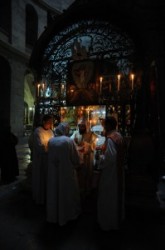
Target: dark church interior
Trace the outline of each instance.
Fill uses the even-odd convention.
[[[9,183],[0,182],[0,249],[5,250],[47,250],[51,249],[64,250],[106,250],[110,249],[135,250],[158,250],[164,248],[165,221],[165,110],[165,94],[165,38],[164,19],[165,3],[160,0],[155,1],[105,0],[74,0],[61,14],[49,15],[49,21],[44,30],[34,43],[27,61],[27,74],[32,74],[34,78],[31,85],[34,101],[34,112],[32,116],[30,126],[27,117],[19,118],[19,105],[15,105],[15,111],[10,107],[12,98],[19,101],[20,97],[14,95],[7,85],[2,88],[1,99],[1,124],[4,119],[18,137],[18,142],[16,146],[19,168],[19,176],[13,181]],[[119,231],[109,231],[105,232],[100,229],[97,222],[97,178],[100,173],[97,168],[93,168],[93,189],[91,194],[82,200],[82,213],[77,220],[69,222],[62,227],[55,224],[46,222],[45,206],[36,205],[33,201],[31,188],[32,184],[31,174],[32,160],[28,141],[31,133],[41,122],[42,118],[46,114],[52,114],[55,128],[60,122],[69,122],[71,135],[76,129],[78,121],[83,115],[87,120],[91,130],[101,137],[100,127],[101,123],[106,117],[115,116],[118,123],[118,129],[124,138],[126,152],[124,168],[125,172],[125,219]],[[5,49],[0,37],[0,66],[4,62],[1,58]],[[43,8],[48,8],[44,1],[31,1]],[[2,150],[1,156],[8,158],[8,148]],[[2,84],[11,77],[2,75]],[[21,126],[26,128],[20,135]],[[13,51],[7,51],[8,58]],[[25,100],[21,100],[23,108]],[[16,122],[12,129],[12,121]],[[22,86],[21,93],[25,93]],[[4,111],[4,102],[7,107]]]

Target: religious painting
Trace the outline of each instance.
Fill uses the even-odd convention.
[[[75,61],[69,65],[68,72],[67,95],[67,105],[90,105],[94,104],[98,102],[97,78],[96,71],[96,66],[94,61],[90,60],[77,60],[79,61]]]
[[[112,93],[117,92],[117,82],[116,84],[117,74],[118,70],[115,64],[112,63],[107,60],[105,61],[97,59],[97,60],[86,59],[84,60],[76,60],[69,64],[68,70],[67,93],[67,105],[87,105],[102,104],[106,104],[112,97]]]

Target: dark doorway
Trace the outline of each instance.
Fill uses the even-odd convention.
[[[10,66],[8,62],[5,58],[1,57],[0,58],[0,89],[1,87],[0,96],[0,108],[1,120],[7,124],[8,126],[10,123],[10,107],[11,83],[11,71]]]

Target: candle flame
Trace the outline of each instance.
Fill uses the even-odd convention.
[[[131,79],[134,80],[135,75],[133,74],[131,74]]]
[[[120,80],[121,76],[119,73],[117,76],[118,80]]]

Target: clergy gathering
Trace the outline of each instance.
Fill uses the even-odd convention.
[[[120,1],[105,0],[0,0],[0,140],[1,144],[0,153],[0,250],[160,250],[164,248],[165,222],[165,103],[165,30],[164,26],[165,16],[165,2],[161,0],[124,0]]]
[[[70,137],[70,125],[66,122],[60,122],[53,130],[53,117],[50,115],[44,115],[42,119],[42,124],[35,129],[29,138],[29,144],[32,154],[32,197],[36,204],[41,204],[46,206],[46,221],[53,223],[57,223],[61,226],[65,225],[68,221],[77,219],[83,211],[82,203],[85,198],[98,188],[97,206],[98,216],[98,223],[103,230],[116,230],[120,228],[120,224],[124,218],[124,159],[125,153],[123,137],[117,130],[117,122],[114,116],[109,117],[103,121],[104,125],[100,125],[104,142],[98,144],[99,134],[94,133],[89,126],[88,122],[81,118],[77,125],[77,131],[76,129]],[[96,160],[97,160],[97,170],[99,175],[99,181],[96,187],[92,185],[93,174]],[[97,150],[101,151],[97,157]],[[109,191],[107,194],[107,188]]]

